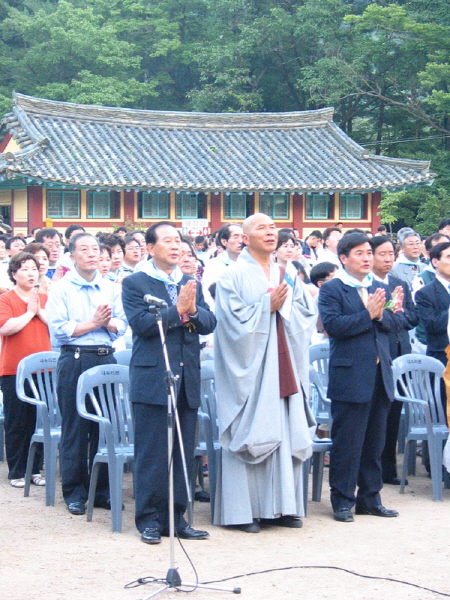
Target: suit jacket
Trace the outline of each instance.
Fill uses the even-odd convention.
[[[122,299],[125,312],[133,333],[133,350],[130,365],[130,397],[132,402],[163,405],[167,405],[167,392],[164,378],[166,369],[160,337],[155,315],[148,312],[148,306],[142,298],[147,294],[166,300],[168,307],[160,311],[166,335],[166,343],[171,369],[175,377],[179,375],[176,381],[177,393],[183,378],[188,402],[191,408],[197,408],[200,404],[200,353],[199,334],[210,334],[214,329],[217,320],[203,299],[201,285],[197,284],[197,303],[198,315],[190,320],[195,326],[195,331],[190,331],[188,327],[181,323],[176,306],[172,306],[165,284],[143,272],[138,272],[124,279],[122,286]],[[184,275],[177,287],[184,285],[191,277]]]
[[[416,292],[415,299],[421,325],[425,328],[427,344],[427,351],[437,352],[444,351],[449,343],[447,328],[449,315],[450,295],[437,278]]]
[[[418,325],[419,321],[418,315],[412,299],[412,295],[406,282],[394,276],[389,273],[388,280],[388,287],[391,294],[397,286],[402,286],[404,294],[403,308],[405,317],[405,328],[396,333],[389,333],[390,351],[391,359],[393,360],[399,356],[410,353],[411,351],[411,345],[408,331],[412,329]]]
[[[330,338],[329,384],[327,394],[330,399],[345,402],[365,403],[370,402],[374,391],[378,361],[379,357],[385,390],[390,400],[394,400],[394,388],[389,345],[389,333],[401,331],[405,326],[405,318],[403,313],[394,314],[384,309],[382,321],[373,321],[364,305],[357,289],[346,285],[340,279],[332,279],[321,287],[319,298],[319,311],[326,331]],[[390,298],[389,289],[383,284],[375,280],[368,289],[369,294],[375,292],[376,288],[380,287],[386,290],[387,299]]]

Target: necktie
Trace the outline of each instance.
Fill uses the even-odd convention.
[[[174,281],[171,276],[168,276],[169,283],[167,283],[167,288],[168,292],[172,305],[175,305],[177,302],[177,287]]]
[[[361,299],[365,307],[367,308],[368,300],[368,293],[367,288],[363,287],[360,287],[359,290]]]

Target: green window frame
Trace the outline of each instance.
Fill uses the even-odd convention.
[[[224,193],[223,202],[223,207],[224,219],[231,219],[235,220],[247,218],[247,195],[242,193],[229,193],[228,195]]]
[[[198,218],[198,195],[195,193],[183,192],[176,195],[176,219],[187,219]]]
[[[104,191],[98,192],[88,191],[87,196],[87,218],[111,218],[111,209],[110,196],[109,192]]]
[[[170,197],[168,192],[158,192],[152,191],[150,192],[141,192],[139,200],[139,218],[146,219],[169,219],[170,202]]]
[[[63,218],[80,219],[80,207],[81,203],[80,192],[79,190],[46,190],[46,210],[48,218]]]
[[[279,193],[269,194],[265,193],[260,195],[260,212],[268,215],[273,219],[289,219],[289,195],[285,193]]]
[[[330,196],[327,194],[311,194],[306,196],[306,206],[305,215],[306,219],[314,219],[318,220],[330,218]]]
[[[98,191],[88,190],[86,195],[87,199],[87,219],[104,219],[119,218],[120,214],[120,193],[116,191]]]
[[[358,220],[363,218],[363,199],[362,194],[340,194],[340,219],[345,219]]]

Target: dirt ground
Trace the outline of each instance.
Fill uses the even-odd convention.
[[[329,599],[362,600],[389,599],[428,600],[450,596],[450,526],[450,490],[444,490],[443,503],[434,503],[431,498],[431,482],[419,464],[417,477],[412,477],[404,495],[399,495],[398,488],[386,486],[382,493],[384,505],[399,510],[400,518],[386,519],[369,516],[357,516],[354,523],[337,523],[332,518],[326,482],[321,504],[310,502],[308,516],[301,530],[269,527],[254,535],[212,526],[209,519],[209,505],[196,503],[194,526],[210,531],[211,539],[204,541],[184,541],[184,547],[197,570],[199,582],[203,582],[236,576],[242,576],[220,585],[242,588],[242,598],[265,600],[289,598],[306,600]],[[24,498],[22,490],[12,488],[8,483],[6,464],[0,463],[0,599],[6,600],[137,600],[146,598],[158,587],[154,583],[131,589],[123,588],[127,583],[146,576],[165,577],[169,564],[169,542],[166,537],[158,547],[142,544],[134,524],[130,474],[125,474],[123,532],[112,534],[110,527],[110,514],[105,510],[95,508],[93,522],[88,523],[85,516],[72,516],[66,510],[58,483],[55,507],[45,507],[45,489],[32,486],[30,498]],[[176,563],[183,581],[195,582],[195,576],[183,551],[177,543],[175,551]],[[231,593],[197,589],[193,595],[203,599],[235,597]],[[270,572],[249,576],[244,574],[273,569],[305,566],[317,567]],[[433,592],[396,582],[381,580],[375,577],[392,578],[434,590]],[[172,590],[157,597],[171,599],[181,595]],[[340,567],[370,578],[365,578],[328,567]]]

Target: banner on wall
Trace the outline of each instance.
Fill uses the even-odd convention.
[[[182,219],[182,234],[191,236],[195,237],[201,235],[205,236],[208,235],[208,219]]]

